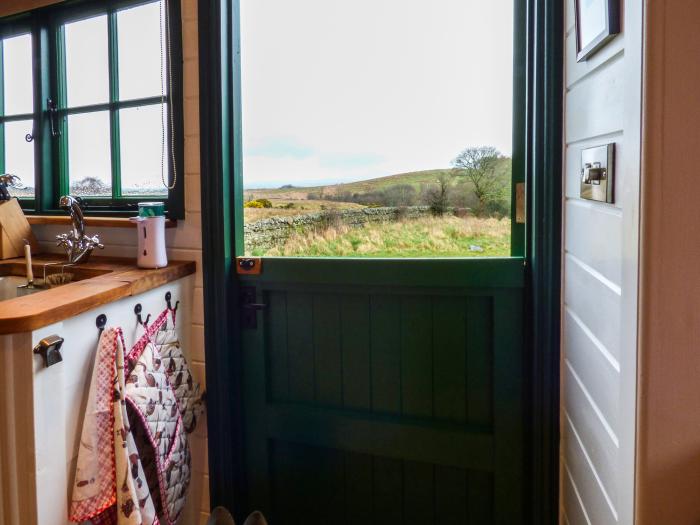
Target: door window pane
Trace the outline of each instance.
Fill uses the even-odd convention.
[[[146,106],[120,110],[122,194],[126,196],[153,195],[164,195],[168,193],[161,180],[161,158],[164,163],[165,177],[167,182],[168,158],[167,152],[164,159],[160,153],[169,149],[162,150],[162,136],[161,105],[150,105]],[[163,119],[167,118],[167,107],[163,106]]]
[[[4,125],[5,147],[5,172],[19,176],[27,187],[23,189],[10,188],[10,192],[12,196],[29,197],[34,197],[34,142],[27,142],[24,137],[32,131],[33,124],[31,120],[22,121],[6,122]]]
[[[4,115],[15,115],[33,113],[32,60],[32,43],[30,34],[26,34],[2,40],[3,48],[2,58],[3,62],[4,100]]]
[[[391,257],[510,256],[510,233],[513,71],[513,0],[241,0],[242,117],[244,208],[246,253],[257,255]],[[284,215],[285,221],[266,220]]]
[[[82,196],[111,196],[110,121],[108,112],[97,112],[93,113],[68,115],[68,140],[69,182],[71,194]]]
[[[67,103],[68,107],[74,107],[107,102],[109,98],[108,35],[107,16],[104,15],[70,23],[65,25]]]
[[[167,74],[164,58],[161,62],[161,31],[165,38],[165,27],[161,26],[160,13],[160,1],[133,8],[119,11],[117,15],[118,21],[119,95],[121,100],[158,96],[168,89],[161,90],[161,63],[163,74],[164,84]],[[163,58],[167,55],[163,44]],[[163,21],[165,15],[163,10]]]

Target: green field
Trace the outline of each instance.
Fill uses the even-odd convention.
[[[463,218],[444,216],[386,223],[377,223],[367,224],[360,228],[354,228],[342,225],[328,228],[320,231],[299,232],[290,237],[284,245],[255,255],[282,256],[386,257],[504,257],[510,255],[510,220],[490,218],[484,219],[471,217]]]

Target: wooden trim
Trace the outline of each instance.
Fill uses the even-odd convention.
[[[234,230],[243,228],[234,209],[236,200],[232,184],[236,161],[232,145],[234,130],[231,99],[233,61],[238,59],[238,0],[198,2],[200,110],[200,160],[202,212],[202,249],[204,314],[207,320],[204,326],[207,387],[207,411],[210,493],[210,507],[223,506],[232,511],[237,522],[244,522],[245,496],[242,414],[242,362],[240,321],[238,305],[238,285],[234,268],[236,251]]]
[[[196,267],[194,262],[171,261],[166,268],[149,270],[137,268],[131,259],[106,258],[94,257],[89,262],[67,270],[73,273],[81,274],[85,279],[34,294],[0,302],[0,335],[31,331],[41,327],[73,317],[98,306],[147,291],[167,283],[195,273]],[[23,259],[10,259],[0,262],[0,275],[23,275]],[[57,257],[40,256],[34,259],[34,273],[37,277],[42,275],[44,263],[58,261]]]
[[[34,422],[34,390],[31,386],[34,380],[33,373],[33,361],[31,333],[0,336],[0,382],[2,394],[0,398],[0,411],[5,422],[0,428],[0,524],[38,524],[36,441]],[[14,424],[7,424],[10,420]]]
[[[127,218],[115,217],[85,217],[85,225],[89,227],[112,228],[135,228],[136,224]],[[30,225],[63,225],[67,226],[71,225],[71,218],[67,216],[31,215],[26,215],[27,219]],[[176,228],[178,221],[171,219],[166,219],[165,224],[165,228]]]
[[[527,176],[526,199],[528,268],[525,310],[528,370],[526,370],[528,398],[525,427],[529,440],[528,472],[530,492],[527,496],[531,523],[555,525],[558,521],[559,501],[559,419],[561,303],[562,175],[563,98],[564,32],[564,4],[556,0],[530,0],[528,8],[527,94],[528,98],[526,170]]]

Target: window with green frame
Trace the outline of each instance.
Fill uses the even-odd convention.
[[[164,0],[77,0],[0,20],[0,172],[18,175],[25,184],[25,188],[12,190],[28,213],[46,214],[59,213],[57,204],[61,195],[69,194],[83,198],[88,215],[132,215],[139,200],[166,200],[169,218],[183,218],[183,189],[182,52],[179,2]]]

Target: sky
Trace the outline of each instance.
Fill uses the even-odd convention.
[[[360,180],[411,171],[449,167],[451,160],[467,146],[492,145],[508,156],[511,151],[512,117],[512,62],[513,0],[285,0],[241,0],[244,186],[248,188],[275,187],[287,184],[303,186]]]

